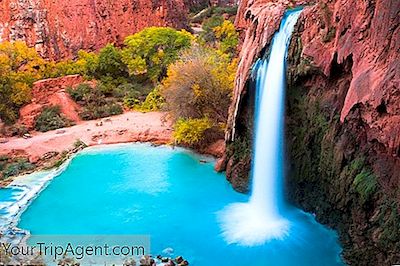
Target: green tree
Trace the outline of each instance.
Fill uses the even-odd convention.
[[[91,78],[95,77],[99,62],[99,58],[98,55],[92,52],[88,52],[81,50],[78,53],[78,59],[76,62],[76,64],[82,67],[85,76]]]
[[[100,79],[104,76],[107,76],[115,78],[122,77],[128,77],[127,67],[122,60],[121,52],[111,44],[108,45],[101,49],[99,53],[95,76]]]
[[[140,32],[130,36],[125,39],[125,47],[122,52],[122,60],[128,67],[130,75],[135,76],[146,75],[146,77],[154,82],[160,80],[166,73],[167,67],[176,60],[180,50],[189,47],[193,38],[191,34],[184,30],[178,31],[174,29],[165,27],[151,27],[145,29]]]

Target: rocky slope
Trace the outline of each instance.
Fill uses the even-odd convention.
[[[70,120],[76,123],[81,121],[79,114],[81,107],[75,102],[71,98],[66,89],[69,87],[75,87],[84,82],[82,77],[78,75],[70,75],[64,77],[41,80],[34,83],[31,92],[33,98],[30,103],[21,108],[18,123],[19,125],[23,125],[27,130],[33,130],[35,125],[35,119],[45,107],[54,106],[59,106],[62,114]]]
[[[187,3],[193,1],[173,0],[124,0],[116,1],[94,0],[61,0],[57,1],[43,0],[1,0],[0,5],[0,42],[6,40],[22,40],[37,49],[43,57],[56,59],[74,56],[79,49],[96,50],[108,43],[115,43],[120,44],[126,36],[149,26],[172,26],[178,28],[187,28]]]
[[[337,229],[344,248],[343,259],[351,265],[388,265],[400,262],[400,111],[400,26],[400,2],[395,0],[337,1],[318,1],[305,7],[295,30],[288,56],[289,78],[287,110],[287,139],[290,168],[287,184],[288,196],[293,203],[306,210],[315,213],[318,220]],[[242,46],[241,56],[227,134],[227,150],[226,163],[227,177],[239,191],[247,191],[251,155],[253,86],[249,76],[249,70],[256,59],[268,49],[268,45],[285,9],[300,2],[255,0],[241,2],[237,24],[239,28],[246,29]]]

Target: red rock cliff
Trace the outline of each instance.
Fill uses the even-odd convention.
[[[338,0],[331,1],[319,0],[305,6],[293,34],[288,57],[288,71],[287,140],[291,172],[287,179],[289,198],[297,205],[316,214],[318,220],[338,229],[344,249],[343,256],[346,262],[353,265],[390,265],[400,262],[400,70],[400,2],[396,0],[372,0],[360,1]],[[242,0],[236,24],[243,32],[243,42],[226,137],[228,149],[226,163],[227,177],[238,190],[246,191],[251,157],[248,153],[252,136],[252,86],[249,77],[251,67],[257,58],[266,50],[286,8],[307,1],[292,1]],[[240,154],[240,159],[232,154]]]
[[[73,56],[79,49],[96,50],[108,43],[115,43],[120,44],[126,36],[136,32],[148,26],[170,26],[178,28],[187,28],[186,20],[187,8],[183,0],[122,0],[116,1],[94,0],[60,0],[56,1],[48,0],[1,0],[0,5],[0,41],[7,40],[22,40],[37,49],[42,56],[56,59]]]

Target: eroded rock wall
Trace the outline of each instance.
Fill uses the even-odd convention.
[[[395,0],[359,1],[336,0],[332,1],[315,1],[305,6],[293,35],[288,57],[287,122],[287,135],[289,170],[287,181],[287,195],[292,202],[307,211],[315,213],[318,220],[338,230],[344,248],[343,259],[351,265],[388,265],[400,262],[400,111],[400,2]],[[278,25],[285,8],[292,4],[284,1],[257,1],[242,1],[236,25],[245,30],[241,56],[227,134],[227,177],[241,192],[248,179],[250,166],[252,130],[251,119],[252,107],[251,103],[252,87],[249,78],[250,69],[255,60],[267,49],[272,36]]]
[[[31,91],[32,97],[32,101],[20,109],[18,124],[23,126],[28,130],[33,130],[35,126],[35,120],[45,107],[55,106],[59,106],[62,114],[67,118],[75,123],[80,122],[79,112],[81,108],[77,103],[72,100],[67,90],[69,88],[74,88],[85,81],[80,75],[70,75],[64,77],[41,80],[34,83]],[[91,84],[94,82],[87,82],[87,84]]]
[[[55,59],[73,57],[79,49],[90,50],[96,50],[108,43],[121,44],[126,36],[135,33],[148,26],[170,26],[178,28],[187,28],[187,4],[182,0],[122,0],[116,1],[94,0],[61,0],[57,1],[47,0],[1,0],[0,5],[0,42],[6,40],[22,40],[39,51],[43,57]]]

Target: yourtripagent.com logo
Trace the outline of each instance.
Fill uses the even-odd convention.
[[[40,236],[31,236],[19,239],[2,237],[0,240],[0,265],[59,265],[66,261],[79,263],[81,265],[103,265],[122,264],[129,260],[137,260],[150,253],[150,239],[148,236],[126,235],[72,235],[56,235],[44,235]]]

